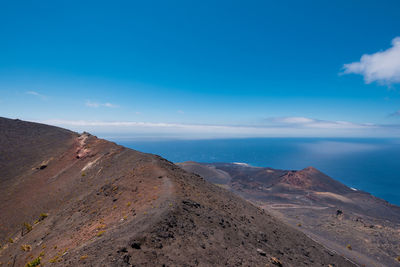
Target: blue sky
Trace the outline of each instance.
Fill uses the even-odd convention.
[[[103,136],[212,138],[218,137],[303,136],[398,136],[400,132],[400,40],[395,38],[400,36],[400,3],[395,1],[229,1],[43,1],[1,1],[0,9],[0,116],[50,123],[80,131],[87,130]]]

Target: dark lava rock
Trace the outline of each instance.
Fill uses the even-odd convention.
[[[124,248],[121,248],[116,252],[121,253],[127,253],[128,252],[126,247],[122,247]]]
[[[45,169],[47,166],[48,165],[42,165],[38,168],[41,170]]]
[[[266,252],[262,251],[264,250],[258,249],[257,248],[257,252],[262,256],[266,256]]]
[[[141,249],[141,244],[138,242],[133,242],[131,245],[132,248],[137,249]]]

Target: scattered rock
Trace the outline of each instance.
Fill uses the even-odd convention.
[[[127,253],[128,252],[126,247],[124,247],[120,248],[117,252],[118,253]]]
[[[182,203],[190,207],[196,208],[200,208],[201,206],[200,204],[191,200],[183,200]]]
[[[141,244],[138,242],[133,242],[131,245],[132,248],[140,250],[138,249],[141,249]]]
[[[123,257],[123,261],[128,264],[130,264],[130,260],[131,256],[129,255],[124,255]]]
[[[261,255],[262,256],[266,256],[266,252],[265,252],[262,250],[258,248],[257,251],[257,253]]]
[[[274,263],[274,265],[282,267],[283,266],[281,262],[282,261],[280,261],[275,257],[271,257],[271,261],[273,265]]]
[[[38,168],[41,170],[45,169],[47,166],[48,165],[42,165]]]

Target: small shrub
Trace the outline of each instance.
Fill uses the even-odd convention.
[[[32,231],[33,228],[31,224],[24,222],[24,226],[28,234],[30,231]]]
[[[400,262],[400,257],[399,255],[396,259],[396,260]]]
[[[9,238],[8,241],[10,243],[14,243],[14,240],[11,238]]]
[[[100,224],[100,225],[96,227],[96,228],[100,230],[101,229],[107,228],[106,227],[106,225],[104,224]]]
[[[84,255],[79,258],[82,260],[84,260],[88,258],[88,255]]]
[[[349,250],[352,250],[352,246],[349,244],[345,247]]]
[[[130,207],[131,206],[131,202],[128,202],[127,205],[127,207]]]
[[[50,263],[56,263],[58,261],[59,257],[58,255],[49,260]]]
[[[26,245],[21,245],[21,250],[27,252],[27,251],[31,251],[31,249],[32,249],[30,245],[24,244]]]
[[[103,231],[99,231],[97,234],[98,237],[102,236],[105,232],[104,229]]]
[[[25,266],[26,267],[35,267],[40,265],[41,261],[41,257],[37,257],[36,259],[32,260],[32,261],[27,263]]]
[[[46,213],[41,213],[39,216],[39,221],[41,221],[48,217],[48,214]]]
[[[82,177],[86,176],[86,174],[87,173],[83,172],[81,174]]]
[[[303,225],[300,223],[298,223],[297,226],[300,227]]]

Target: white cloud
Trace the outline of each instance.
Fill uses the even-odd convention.
[[[120,107],[117,105],[106,102],[107,103],[101,103],[89,101],[87,101],[86,104],[86,106],[94,108],[102,107],[115,108]]]
[[[351,129],[368,128],[372,128],[377,126],[370,123],[363,123],[361,124],[344,121],[333,121],[321,120],[303,117],[277,117],[275,118],[271,118],[266,121],[269,121],[275,123],[282,126],[300,127],[307,128],[333,129]]]
[[[344,64],[344,74],[358,74],[363,75],[366,83],[378,82],[379,83],[389,85],[396,83],[400,83],[400,37],[397,37],[392,40],[392,47],[386,50],[374,53],[375,54],[364,54],[361,58],[359,62],[355,62],[348,64]]]
[[[326,121],[300,117],[285,117],[267,120],[265,124],[259,125],[220,125],[198,124],[166,123],[123,121],[96,121],[74,120],[56,120],[40,121],[43,123],[50,124],[67,128],[80,132],[87,131],[105,137],[113,137],[124,136],[130,138],[162,138],[166,137],[170,138],[189,139],[226,138],[270,137],[361,137],[384,136],[392,136],[400,134],[400,126],[396,125],[389,128],[389,127],[371,124],[359,124],[342,121]]]
[[[119,106],[106,102],[108,103],[104,103],[103,106],[111,108],[115,108]]]
[[[92,107],[96,108],[100,106],[100,104],[98,103],[93,102],[89,101],[87,101],[86,104],[86,106],[91,107]]]
[[[273,121],[277,122],[293,124],[302,124],[314,122],[315,120],[309,118],[303,117],[280,117],[276,118],[272,118]]]
[[[35,96],[39,96],[40,94],[34,91],[27,91],[26,94],[35,95]]]

